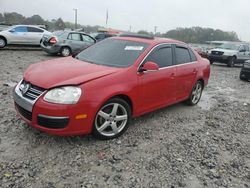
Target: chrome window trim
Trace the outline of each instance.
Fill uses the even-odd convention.
[[[137,68],[137,73],[139,73],[139,69],[145,60],[150,54],[150,53],[158,47],[164,45],[170,45],[171,49],[172,47],[172,45],[179,45],[180,47],[184,47],[188,49],[193,50],[187,45],[186,45],[175,43],[162,43],[160,44],[159,44],[153,47],[147,54],[140,63],[138,67]],[[189,64],[193,64],[197,62],[199,60],[191,62],[175,65],[173,63],[173,65],[160,68],[158,69],[161,70],[162,70],[175,67],[181,66]],[[146,71],[143,73],[150,72],[157,72],[155,71]]]

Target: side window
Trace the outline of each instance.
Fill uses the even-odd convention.
[[[77,41],[81,41],[81,37],[80,34],[76,33],[71,33],[70,35],[69,33],[68,39],[71,40]]]
[[[105,35],[103,34],[99,34],[95,37],[97,41],[98,40],[102,40],[105,39]]]
[[[246,45],[245,46],[246,51],[249,51],[249,47],[250,46]]]
[[[172,65],[172,61],[173,59],[172,54],[172,50],[171,46],[167,46],[169,47],[164,47],[160,48],[155,51],[154,51],[147,57],[146,61],[151,61],[155,63],[157,63],[160,68],[170,66]]]
[[[192,63],[193,62],[197,61],[197,59],[195,55],[191,49],[189,49],[190,56],[191,58]]]
[[[240,51],[245,51],[245,47],[244,46],[240,46],[239,51],[242,52]]]
[[[92,38],[86,35],[82,35],[82,38],[84,42],[88,42],[93,43],[95,42]]]
[[[175,52],[176,54],[176,64],[183,64],[187,63],[192,62],[189,52],[189,50],[188,49],[184,47],[176,46]]]
[[[35,32],[42,33],[45,32],[41,29],[33,27],[27,27],[29,33],[30,32]]]
[[[27,32],[27,27],[23,26],[19,26],[13,29],[11,29],[15,32]]]

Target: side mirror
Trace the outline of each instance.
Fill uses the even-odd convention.
[[[12,30],[10,30],[8,31],[12,33],[16,31],[14,29],[10,29]]]
[[[153,62],[149,61],[147,62],[142,66],[139,68],[138,72],[142,72],[140,73],[147,71],[158,71],[159,69],[159,68],[158,64],[157,64]]]

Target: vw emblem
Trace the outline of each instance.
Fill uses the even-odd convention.
[[[26,94],[30,87],[30,84],[28,83],[26,84],[22,84],[20,85],[20,89],[22,93],[22,95]]]

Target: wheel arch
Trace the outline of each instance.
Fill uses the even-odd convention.
[[[131,109],[131,112],[133,116],[133,103],[131,99],[128,95],[122,94],[118,94],[116,95],[115,95],[109,98],[107,101],[114,98],[119,98],[127,102]]]
[[[6,43],[7,46],[7,42],[8,42],[6,37],[2,35],[0,35],[0,38],[4,39]]]

